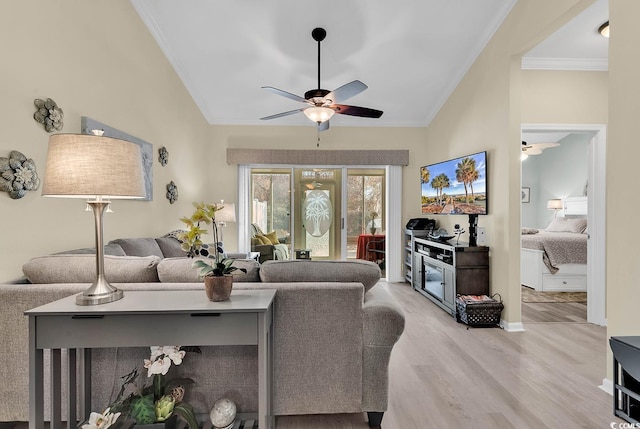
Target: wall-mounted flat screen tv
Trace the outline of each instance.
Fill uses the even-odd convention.
[[[421,167],[421,213],[426,214],[487,214],[488,203],[487,196],[487,161],[486,152],[477,153],[442,162]]]

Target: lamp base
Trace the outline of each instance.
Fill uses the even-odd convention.
[[[116,288],[103,279],[99,279],[88,289],[83,292],[83,293],[76,296],[76,304],[82,306],[99,305],[119,300],[124,297],[123,291]]]

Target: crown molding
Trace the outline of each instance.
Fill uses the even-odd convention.
[[[521,68],[527,70],[559,70],[590,71],[608,71],[608,59],[574,58],[544,58],[522,57]]]

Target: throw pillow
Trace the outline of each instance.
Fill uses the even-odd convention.
[[[272,244],[270,240],[263,235],[256,235],[255,239],[256,237],[260,242],[260,244],[268,244],[268,245]]]
[[[263,235],[271,242],[269,243],[275,245],[280,243],[279,242],[279,241],[275,231],[272,231],[267,234]]]
[[[215,244],[212,243],[208,244],[201,244],[200,249],[195,252],[199,256],[207,258],[215,258],[215,250],[214,245]]]

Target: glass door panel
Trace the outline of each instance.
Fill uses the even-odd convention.
[[[296,168],[294,172],[296,185],[295,190],[296,211],[294,220],[296,225],[294,240],[296,249],[303,250],[310,250],[311,259],[319,259],[336,260],[341,259],[340,239],[341,233],[341,169],[311,168]]]
[[[358,250],[358,241],[362,245],[363,241],[360,236],[365,235],[384,235],[386,202],[385,193],[385,169],[361,169],[353,168],[347,170],[347,214],[346,218],[347,250],[347,258],[366,258],[366,252],[362,249]]]
[[[291,246],[291,169],[259,169],[253,168],[251,172],[251,223],[256,225],[265,233],[275,231],[280,243]]]

